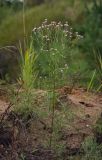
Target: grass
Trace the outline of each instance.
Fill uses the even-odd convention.
[[[76,22],[80,24],[81,22],[77,22],[80,20],[78,20],[79,18],[82,22],[83,20],[83,17],[82,20],[81,20],[80,15],[83,15],[84,10],[83,5],[80,1],[80,0],[74,3],[75,2],[67,1],[63,0],[65,1],[60,0],[59,3],[55,2],[52,5],[52,6],[44,4],[40,6],[37,6],[33,8],[27,9],[25,12],[25,19],[26,33],[24,33],[24,25],[22,19],[23,19],[22,12],[22,11],[16,13],[13,17],[11,16],[7,17],[7,19],[3,20],[1,25],[0,28],[0,47],[11,44],[14,45],[16,44],[18,47],[18,43],[20,40],[23,45],[24,43],[24,36],[26,37],[26,41],[28,41],[29,42],[32,29],[35,27],[38,27],[45,18],[46,17],[47,18],[49,22],[53,20],[54,21],[60,21],[65,22],[67,19],[72,25],[76,24]],[[73,69],[76,75],[76,69],[78,74],[80,72],[81,72],[82,76],[85,71],[89,66],[86,61],[84,54],[77,48],[78,49],[73,49],[72,58],[72,63],[73,63],[70,67],[69,72],[69,76]],[[91,72],[90,75],[88,73],[86,79],[83,78],[83,80],[88,82],[91,76]],[[43,87],[45,85],[46,87],[47,79],[45,78],[42,83]],[[76,62],[74,62],[74,58],[76,58]],[[78,12],[76,14],[76,7]],[[39,87],[41,85],[40,81],[39,83]],[[61,83],[62,84],[63,82],[63,78]],[[71,76],[67,77],[70,78],[70,77]],[[82,84],[83,86],[83,81]],[[79,4],[80,2],[80,6]]]
[[[88,86],[87,91],[87,92],[93,88],[93,81],[95,77],[96,73],[96,69],[93,73],[92,77]]]
[[[73,32],[71,27],[69,26],[68,22],[63,23],[54,21],[50,23],[48,23],[51,19],[55,20],[57,19],[58,21],[62,19],[66,21],[67,17],[63,18],[65,13],[64,12],[67,3],[60,2],[60,6],[56,11],[56,5],[48,9],[46,8],[50,6],[45,5],[27,10],[25,14],[23,9],[23,19],[22,17],[22,13],[18,13],[15,17],[3,22],[0,28],[1,28],[0,34],[2,39],[1,45],[4,45],[5,41],[9,35],[9,32],[13,32],[10,37],[10,43],[14,43],[20,40],[25,42],[25,37],[27,38],[32,29],[31,42],[28,38],[29,45],[24,46],[25,52],[23,55],[23,50],[20,45],[21,60],[20,63],[21,73],[18,81],[21,85],[22,89],[17,95],[13,97],[14,111],[20,114],[23,122],[33,115],[42,122],[46,124],[48,128],[46,129],[48,133],[47,132],[46,145],[44,138],[44,145],[45,145],[56,152],[58,156],[62,156],[61,155],[65,149],[65,142],[60,141],[63,129],[67,129],[72,122],[75,115],[70,109],[69,104],[60,99],[60,95],[57,95],[56,90],[61,85],[66,85],[71,84],[71,90],[75,87],[75,83],[80,83],[79,81],[82,74],[85,76],[84,70],[88,68],[87,64],[79,51],[77,44],[82,37],[76,32]],[[97,143],[92,139],[88,139],[83,145],[84,155],[82,159],[87,160],[93,159],[94,160],[101,160],[102,147],[97,145]],[[94,77],[96,73],[96,69],[93,74],[90,82],[88,86],[88,91],[92,89]],[[98,57],[99,67],[102,71],[102,60],[100,56]],[[33,89],[36,85],[38,89],[46,89],[42,90],[40,97],[38,90]],[[39,22],[44,19],[44,17],[48,18],[48,22],[47,19],[39,26]],[[34,22],[32,15],[36,15],[40,18],[34,17]],[[39,27],[35,27],[32,31],[34,23]],[[5,31],[2,35],[2,30],[3,28]],[[13,25],[13,28],[10,28],[11,24]],[[98,89],[102,88],[100,85]],[[41,12],[44,14],[38,14]],[[42,82],[44,79],[44,85]],[[76,2],[76,6],[78,5]]]
[[[96,91],[97,92],[98,92],[102,90],[102,80],[101,82],[102,74],[102,59],[100,54],[95,54],[96,68],[93,72],[92,76],[87,88],[87,91],[93,90],[95,87]],[[96,79],[97,81],[97,85],[95,85]]]
[[[63,2],[61,1],[57,4],[56,2],[54,5],[50,6],[45,4],[45,5],[38,6],[30,9],[27,9],[25,13],[26,30],[26,34],[27,34],[29,38],[29,36],[31,33],[31,31],[35,25],[38,26],[45,18],[46,17],[49,21],[54,20],[62,21],[69,20],[72,18],[71,13],[68,13],[67,15],[67,9],[70,8],[70,10],[74,10],[71,8],[71,4],[69,2],[65,1]],[[13,16],[8,16],[7,18],[2,21],[0,28],[0,46],[4,46],[10,44],[18,44],[16,43],[20,40],[23,41],[24,34],[22,20],[22,13],[21,11],[17,13],[12,17]],[[76,13],[73,15],[76,16]]]
[[[14,11],[12,9],[5,6],[6,7],[2,7],[2,9],[0,6],[0,26],[4,20],[5,22],[5,18],[6,19],[12,15],[13,12],[14,14]]]
[[[38,27],[45,18],[45,17],[47,18],[49,22],[53,20],[54,21],[60,21],[65,22],[67,19],[72,25],[76,25],[77,22],[79,24],[83,22],[84,4],[79,0],[76,2],[72,1],[68,1],[64,0],[65,1],[60,0],[59,3],[55,2],[51,4],[45,4],[32,8],[26,9],[25,14],[25,25],[26,31],[24,31],[24,25],[22,20],[23,18],[22,11],[17,12],[12,18],[12,16],[8,16],[7,18],[2,21],[0,28],[0,47],[11,44],[13,45],[17,45],[18,47],[18,42],[21,41],[22,45],[24,41],[24,37],[26,37],[26,41],[30,42],[29,41],[32,29],[35,27]],[[84,72],[89,66],[85,60],[85,57],[81,51],[77,49],[73,49],[73,56],[72,61],[73,61],[75,57],[75,52],[76,54],[76,64],[73,63],[70,68],[73,68],[73,70],[77,70],[77,72]],[[87,80],[88,82],[91,76],[91,72],[89,78],[87,75]],[[46,85],[45,83],[46,79],[41,83],[44,83],[46,87]],[[41,84],[39,81],[39,85]],[[81,61],[78,60],[81,59]],[[77,68],[79,67],[80,69]],[[84,66],[83,64],[84,62]]]
[[[22,50],[20,47],[21,59],[20,64],[21,68],[20,66],[21,70],[21,75],[19,79],[19,81],[22,85],[22,87],[26,89],[30,89],[34,88],[34,83],[36,79],[37,75],[35,68],[36,58],[37,60],[37,54],[36,56],[35,52],[32,47],[32,43],[31,43],[29,48],[25,51],[25,54],[23,54]]]
[[[25,19],[26,33],[24,33],[23,20],[22,22],[23,17],[22,15],[22,11],[15,13],[11,11],[10,10],[10,15],[7,11],[7,17],[2,16],[2,21],[0,27],[0,47],[7,45],[18,45],[19,40],[23,43],[24,39],[24,35],[26,37],[28,41],[31,34],[31,30],[32,30],[34,26],[39,26],[44,19],[47,18],[49,22],[52,20],[60,21],[60,20],[65,22],[67,20],[76,28],[77,25],[81,33],[83,30],[82,25],[84,25],[84,21],[86,17],[85,13],[85,9],[84,2],[80,1],[81,0],[74,1],[60,0],[59,2],[55,1],[51,4],[45,4],[31,8],[27,8],[25,12]],[[82,60],[82,54],[83,56],[84,62],[83,60],[84,65],[82,64],[81,63],[79,67],[82,69],[82,73],[85,67],[85,70],[91,66],[90,64],[92,63],[93,65],[95,64],[91,61],[89,65],[86,61],[87,59],[91,59],[90,57],[86,58],[85,55],[87,55],[86,50],[84,54],[83,51],[78,51],[78,53],[75,49],[73,52],[77,52],[77,57],[76,55],[77,61],[77,62],[76,66],[71,66],[76,69],[77,69],[80,62],[79,61],[80,57]],[[90,69],[90,76],[88,72],[87,79],[87,81],[89,81],[91,77],[93,70],[91,71]],[[86,25],[86,32],[88,28],[88,32],[92,33],[91,32],[91,29],[92,27]],[[87,49],[88,44],[91,44],[91,42],[87,44],[84,44],[84,48]],[[89,56],[92,54],[90,50]],[[14,15],[15,16],[11,16],[11,14],[14,14]],[[91,19],[90,18],[90,22],[89,25],[91,23]],[[91,2],[90,4],[89,2],[89,8],[90,6]],[[5,10],[4,8],[3,13]]]
[[[83,147],[85,155],[82,157],[82,160],[91,160],[89,159],[96,160],[101,160],[102,154],[102,145],[98,145],[96,141],[94,141],[96,140],[90,137],[88,138],[87,138],[83,144]]]

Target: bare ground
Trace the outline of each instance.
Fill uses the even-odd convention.
[[[81,144],[87,136],[93,135],[93,124],[94,126],[96,122],[102,111],[102,94],[91,93],[85,92],[87,91],[81,88],[75,89],[73,89],[72,93],[69,93],[69,89],[68,87],[64,87],[56,91],[60,94],[61,99],[62,98],[64,97],[71,105],[72,102],[72,111],[75,112],[76,116],[73,122],[71,122],[71,124],[69,128],[62,131],[61,130],[61,134],[60,141],[65,142],[66,146],[66,148],[64,154],[66,156],[63,156],[65,160],[68,158],[65,158],[69,155],[73,155],[79,152]],[[52,152],[53,151],[43,149],[40,145],[43,144],[45,136],[45,134],[48,138],[50,135],[50,131],[48,127],[46,130],[46,126],[44,129],[44,125],[39,121],[35,121],[33,124],[33,130],[32,134],[29,134],[28,137],[28,142],[27,140],[28,145],[32,145],[30,140],[31,138],[34,143],[32,144],[33,147],[36,146],[37,150],[33,156],[32,153],[26,153],[27,157],[31,157],[26,160],[44,160],[42,159],[51,160],[57,160],[57,159]],[[6,97],[6,96],[5,92],[2,91],[0,95],[0,112],[1,114],[5,111],[8,106],[9,103]],[[40,98],[41,97],[45,94],[45,91],[37,91]],[[23,139],[19,142],[20,144],[24,143],[24,141],[25,140],[26,142],[26,136],[25,134],[25,138],[23,134]],[[25,147],[25,144],[23,144],[24,145],[20,147]],[[27,147],[27,150],[29,150],[29,147]],[[45,155],[44,157],[42,156],[41,158],[41,155]],[[23,142],[21,143],[22,140]]]

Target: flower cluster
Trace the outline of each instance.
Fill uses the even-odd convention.
[[[79,32],[76,32],[74,33],[72,28],[69,26],[68,22],[65,22],[63,25],[62,22],[58,22],[58,23],[54,21],[52,21],[49,25],[47,19],[45,19],[45,20],[42,24],[42,25],[36,28],[35,28],[32,30],[33,34],[37,35],[35,34],[39,33],[43,34],[43,38],[44,38],[48,41],[50,41],[50,37],[49,37],[52,31],[54,33],[52,34],[57,33],[55,35],[57,35],[58,32],[62,32],[64,34],[62,35],[71,39],[74,38],[79,38],[77,39],[84,38],[82,36],[77,33]]]
[[[58,80],[60,80],[60,77],[65,74],[67,74],[67,70],[69,69],[69,64],[71,61],[71,48],[77,44],[77,40],[78,40],[83,37],[79,35],[78,32],[73,32],[73,29],[70,27],[68,22],[64,22],[66,23],[51,21],[53,22],[49,23],[48,22],[46,18],[45,21],[40,25],[42,26],[37,27],[32,30],[32,37],[34,49],[38,55],[38,57],[37,59],[40,72],[39,73],[39,77],[45,77],[46,74],[48,78],[49,75],[52,76],[56,73]],[[49,78],[50,80],[51,78],[51,77]]]

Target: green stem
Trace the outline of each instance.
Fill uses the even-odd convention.
[[[24,40],[24,51],[26,48],[26,31],[25,18],[25,0],[23,0],[23,28]]]
[[[54,129],[54,124],[55,110],[55,89],[56,85],[55,78],[55,66],[54,64],[54,68],[53,81],[53,94],[52,107],[52,114],[51,127],[51,131],[52,131],[50,139],[50,149],[52,146],[52,142]]]

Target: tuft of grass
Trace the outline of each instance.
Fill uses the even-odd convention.
[[[91,91],[92,89],[94,84],[94,80],[96,75],[96,70],[94,70],[92,77],[88,86],[87,91],[88,93],[90,89]]]
[[[97,63],[96,68],[93,73],[90,81],[87,88],[87,91],[92,90],[94,87],[95,89],[95,82],[97,78],[97,80],[98,86],[97,84],[96,89],[97,92],[101,91],[102,87],[102,58],[100,54],[96,55],[95,53],[96,63]]]
[[[20,83],[22,84],[25,89],[32,89],[34,87],[34,83],[37,77],[37,73],[35,69],[35,64],[37,57],[37,56],[34,51],[32,45],[32,43],[31,43],[29,48],[25,51],[25,54],[23,54],[22,49],[20,46],[21,59],[20,63],[21,69],[21,77],[20,75],[19,81],[21,81]]]
[[[84,157],[83,155],[82,160],[91,160],[89,159],[94,160],[101,160],[102,158],[102,145],[98,145],[96,141],[95,140],[95,139],[88,137],[83,144],[82,147],[84,151]]]

